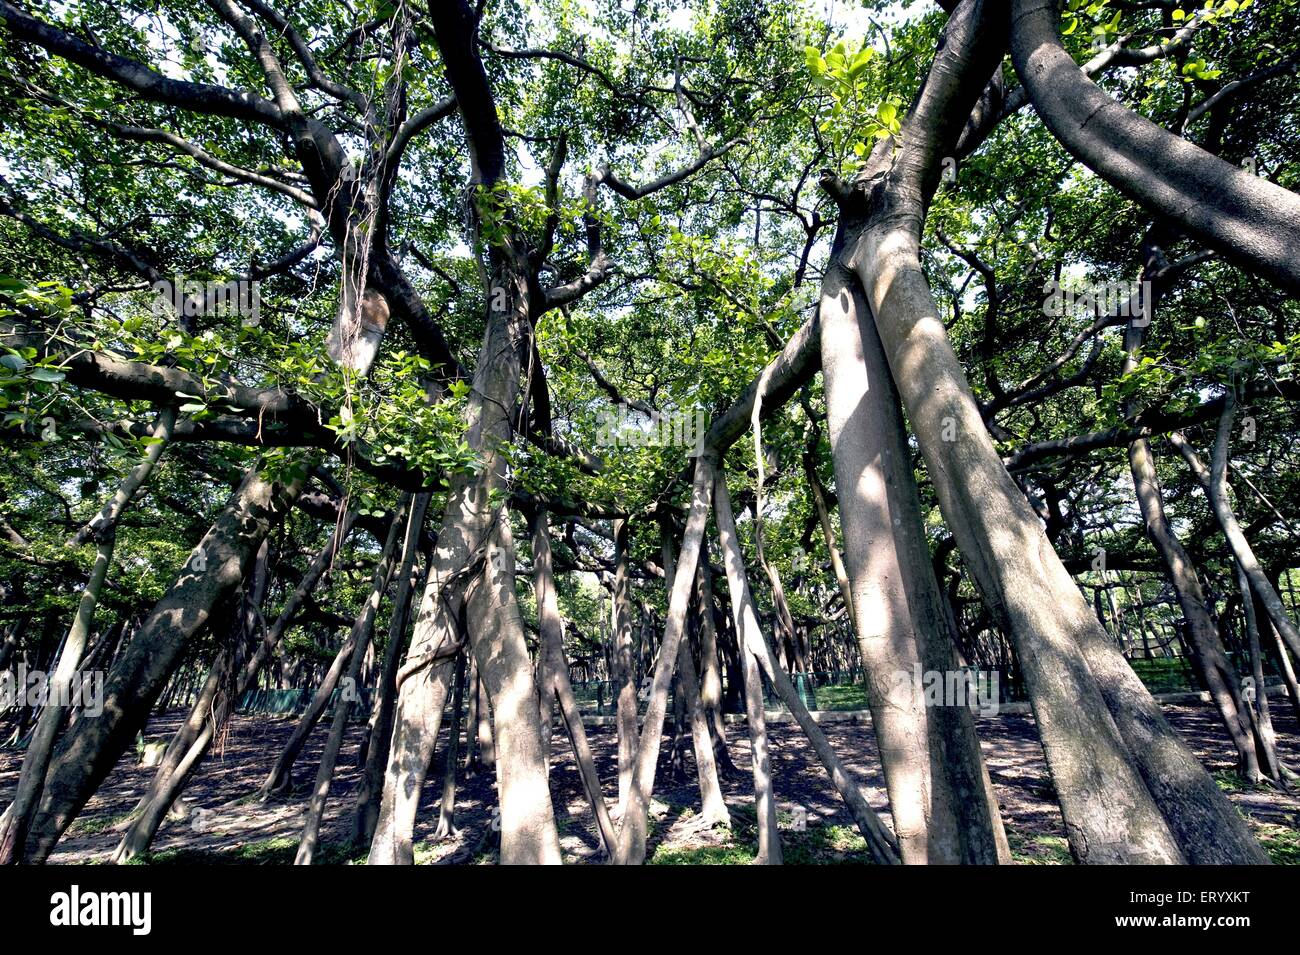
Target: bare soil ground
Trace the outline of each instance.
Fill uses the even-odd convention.
[[[168,820],[157,836],[148,863],[282,864],[292,861],[307,789],[313,777],[327,728],[318,727],[297,763],[295,797],[257,804],[251,797],[292,728],[291,720],[241,715],[233,721],[223,755],[208,757],[183,797],[188,819]],[[730,725],[729,753],[741,771],[724,777],[723,786],[732,815],[731,828],[701,829],[693,810],[698,801],[689,746],[682,779],[670,779],[669,740],[665,740],[653,810],[651,861],[662,864],[739,864],[752,859],[755,840],[748,744],[742,726]],[[1069,863],[1062,823],[1031,716],[1003,715],[979,720],[979,733],[1017,862],[1027,864]],[[773,763],[787,862],[855,863],[868,861],[864,846],[804,737],[792,723],[771,726]],[[1300,798],[1265,787],[1244,787],[1234,774],[1228,741],[1209,706],[1168,706],[1165,710],[1279,862],[1300,863]],[[445,733],[425,789],[417,833],[417,862],[446,864],[494,861],[494,773],[483,770],[461,779],[456,818],[460,831],[450,841],[431,842],[441,789]],[[122,824],[152,775],[133,752],[124,757],[66,835],[51,861],[58,863],[104,862],[118,841]],[[598,862],[603,858],[563,729],[556,728],[552,789],[567,862]],[[364,852],[345,848],[359,775],[356,761],[362,726],[349,730],[331,794],[322,838],[324,861],[346,862],[364,859]],[[834,747],[864,784],[871,804],[888,817],[888,805],[870,725],[832,724],[825,728]],[[615,796],[615,739],[613,727],[588,728],[608,799]],[[1284,699],[1274,706],[1280,753],[1292,766],[1300,764],[1300,729]],[[0,750],[0,804],[7,803],[15,786],[22,753]],[[177,712],[153,719],[145,738],[165,741],[183,714]]]

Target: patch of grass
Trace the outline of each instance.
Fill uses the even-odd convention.
[[[297,852],[298,840],[290,837],[281,837],[247,844],[228,849],[183,848],[145,854],[134,859],[130,864],[149,865],[292,865]],[[365,862],[367,850],[340,843],[327,843],[319,847],[316,856],[316,864],[324,865],[359,864]]]
[[[413,848],[414,861],[415,865],[428,865],[435,864],[442,854],[442,846],[423,842],[415,844]],[[363,850],[354,864],[363,864],[366,858],[366,854]]]
[[[805,830],[782,830],[781,835],[784,863],[794,865],[865,865],[874,864],[866,841],[854,827],[846,825],[827,825],[823,826],[810,826]]]
[[[1256,836],[1275,864],[1284,865],[1300,865],[1300,829],[1273,823],[1254,822],[1253,826]]]
[[[1151,693],[1176,692],[1197,689],[1198,683],[1192,671],[1190,661],[1184,657],[1161,657],[1149,659],[1134,659],[1129,661],[1131,667]]]
[[[810,825],[800,831],[789,827],[795,822],[792,814],[782,811],[777,815],[784,864],[794,865],[826,865],[871,864],[872,860],[865,841],[854,827],[845,825]],[[660,845],[647,861],[652,865],[750,865],[757,855],[757,824],[753,807],[732,807],[730,827],[714,830],[715,841],[685,846]]]
[[[819,709],[841,711],[866,709],[868,704],[866,688],[860,684],[837,684],[817,687],[815,692]]]
[[[1042,835],[1030,838],[1008,830],[1008,840],[1014,864],[1027,865],[1075,865],[1067,841],[1064,837]]]
[[[1245,783],[1234,771],[1228,770],[1220,770],[1213,773],[1213,777],[1219,788],[1225,792],[1236,792],[1245,790],[1247,788]]]
[[[720,845],[708,845],[679,848],[660,845],[647,862],[651,865],[746,865],[752,863],[755,851],[732,842]]]
[[[1213,773],[1213,777],[1221,790],[1228,793],[1245,792],[1269,792],[1273,791],[1271,786],[1264,782],[1252,784],[1241,777],[1235,770],[1223,769]]]
[[[113,816],[78,817],[68,828],[65,834],[70,837],[99,835],[114,828],[130,819],[133,812],[129,811]]]

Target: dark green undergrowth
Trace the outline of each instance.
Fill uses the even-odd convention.
[[[280,837],[224,849],[206,848],[179,848],[144,854],[132,860],[131,865],[292,865],[297,852],[298,840],[290,837]],[[364,863],[367,854],[366,849],[340,843],[326,843],[318,848],[315,864],[325,865],[356,864]]]

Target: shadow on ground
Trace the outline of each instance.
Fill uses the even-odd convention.
[[[148,863],[284,864],[292,862],[309,787],[329,725],[319,726],[297,762],[294,796],[260,804],[252,797],[293,726],[292,720],[240,715],[232,721],[223,752],[206,760],[182,798],[186,819],[170,819],[158,833]],[[1025,864],[1069,863],[1061,818],[1031,716],[1003,715],[978,721],[981,740],[1016,860]],[[865,846],[797,726],[770,725],[773,767],[786,861],[829,864],[867,862]],[[756,838],[751,783],[745,772],[725,776],[722,783],[733,818],[730,828],[703,829],[694,811],[699,803],[689,754],[682,778],[671,779],[666,738],[652,812],[651,861],[660,864],[728,864],[752,860]],[[1209,706],[1168,706],[1166,712],[1278,861],[1300,864],[1300,798],[1265,787],[1246,787],[1235,777],[1228,740]],[[492,820],[496,798],[494,773],[480,772],[461,779],[456,820],[460,831],[450,840],[431,842],[441,790],[446,731],[424,792],[416,835],[418,863],[493,862],[496,848]],[[92,863],[106,861],[120,837],[121,827],[152,775],[133,752],[122,759],[66,835],[51,862]],[[603,857],[566,738],[556,729],[552,791],[566,862],[599,862]],[[351,727],[342,751],[323,829],[323,862],[364,860],[364,852],[345,847],[359,778],[357,758],[362,726]],[[870,725],[839,724],[825,726],[830,742],[866,788],[869,802],[888,817],[888,804]],[[616,755],[613,727],[590,727],[589,732],[608,800],[615,799]],[[1281,755],[1291,765],[1300,764],[1300,740],[1296,720],[1284,702],[1274,710]],[[8,803],[16,782],[22,753],[4,749],[0,753],[0,804]],[[742,769],[749,766],[749,746],[741,725],[728,727],[730,757]],[[166,740],[184,714],[176,711],[152,720],[146,739]]]

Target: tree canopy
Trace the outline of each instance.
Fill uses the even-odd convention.
[[[764,683],[799,717],[800,673],[858,672],[883,756],[893,828],[877,819],[851,781],[836,784],[876,861],[1006,862],[1006,843],[972,720],[889,695],[898,671],[997,670],[1033,704],[1073,853],[1080,861],[1261,862],[1263,851],[1153,703],[1137,660],[1184,656],[1223,724],[1241,775],[1287,787],[1291,754],[1275,745],[1262,682],[1295,682],[1300,482],[1300,216],[1300,46],[1289,5],[1238,0],[1010,0],[815,2],[544,0],[61,3],[0,1],[0,634],[0,667],[107,671],[108,708],[64,725],[57,705],[0,715],[28,751],[0,859],[42,861],[158,707],[193,705],[194,731],[178,730],[152,793],[166,811],[236,703],[257,687],[317,690],[306,733],[343,680],[368,687],[369,795],[356,832],[373,862],[411,862],[411,829],[440,726],[460,725],[463,653],[490,703],[500,779],[501,861],[559,861],[547,776],[554,698],[580,756],[586,740],[565,709],[573,681],[602,681],[619,718],[619,810],[599,835],[612,859],[639,863],[665,718],[691,737],[702,803],[721,819],[708,753],[729,767],[723,712],[747,713],[763,861],[780,861],[762,718]],[[909,808],[909,771],[951,796]],[[279,761],[266,790],[283,789],[297,752]],[[606,811],[599,780],[587,780],[595,817]]]

